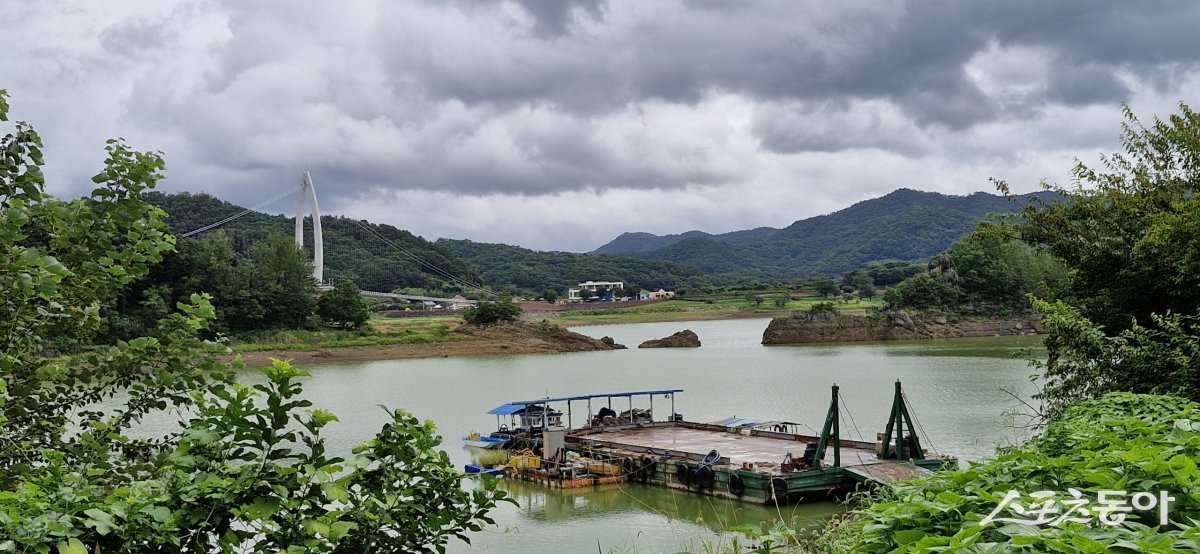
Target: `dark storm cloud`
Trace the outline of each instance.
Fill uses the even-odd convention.
[[[577,222],[579,229],[619,223],[602,215],[622,207],[623,194],[669,195],[672,201],[655,206],[654,216],[681,222],[725,222],[711,231],[788,223],[806,213],[887,192],[899,184],[948,192],[980,190],[990,176],[1050,177],[1071,158],[1114,143],[1121,101],[1169,109],[1200,81],[1200,43],[1193,35],[1200,22],[1200,4],[1185,2],[918,1],[507,0],[291,2],[285,11],[274,4],[212,0],[172,3],[134,0],[118,5],[16,3],[0,8],[0,74],[13,76],[14,106],[30,106],[24,116],[42,125],[57,171],[85,185],[100,160],[82,149],[116,135],[167,153],[171,190],[206,190],[250,206],[308,168],[319,178],[327,206],[366,204],[381,198],[425,198],[458,205],[472,198],[477,220],[502,196],[504,206],[538,205],[544,220],[559,221],[551,208],[565,202],[594,204],[602,222]],[[761,209],[780,214],[774,220],[752,219]],[[763,204],[761,199],[794,193],[788,200]],[[662,222],[659,231],[685,231]]]
[[[1002,5],[951,1],[898,3],[854,2],[673,3],[525,0],[517,2],[470,2],[372,5],[375,15],[331,31],[317,24],[337,15],[327,6],[286,14],[238,3],[228,4],[231,37],[187,106],[164,105],[164,112],[181,113],[194,151],[203,161],[247,169],[301,162],[347,178],[348,186],[532,194],[601,187],[676,188],[737,178],[696,155],[694,167],[628,167],[632,152],[614,147],[602,120],[628,118],[649,104],[695,108],[716,94],[733,94],[760,105],[751,129],[769,152],[788,153],[878,148],[908,156],[921,156],[925,145],[903,135],[913,129],[896,121],[886,130],[828,106],[852,110],[864,102],[879,102],[918,128],[938,127],[959,131],[990,121],[1029,117],[1048,106],[1114,105],[1130,95],[1122,75],[1150,78],[1177,66],[1194,64],[1196,47],[1183,40],[1183,29],[1199,21],[1193,8],[1142,10],[1119,3],[1008,2]],[[1000,97],[992,85],[971,76],[968,69],[983,52],[1004,53],[1018,47],[1043,68],[1036,86]],[[666,143],[679,130],[650,125],[639,131]],[[280,120],[308,127],[301,137],[286,135]],[[272,105],[269,112],[236,114],[240,105]],[[666,147],[659,153],[665,160],[679,158],[678,148]],[[259,148],[222,138],[247,135]],[[683,145],[682,150],[711,151],[715,145]],[[377,151],[369,142],[392,145],[393,154]],[[842,129],[827,122],[850,119],[856,124]],[[289,153],[272,154],[273,145],[290,147]]]
[[[961,127],[1001,116],[1001,111],[964,73],[964,64],[991,43],[1043,47],[1052,73],[1061,78],[1037,103],[1061,102],[1076,105],[1124,98],[1129,90],[1115,75],[1123,71],[1150,78],[1169,64],[1196,64],[1199,43],[1189,35],[1200,19],[1194,6],[1178,3],[1149,5],[1117,2],[1007,2],[1003,3],[937,2],[833,4],[790,1],[758,4],[688,3],[695,8],[628,23],[622,28],[601,29],[586,39],[559,36],[490,44],[508,49],[492,65],[463,72],[438,57],[397,58],[395,71],[411,72],[434,96],[501,105],[526,102],[549,102],[588,114],[617,108],[645,98],[693,104],[712,90],[730,91],[762,99],[825,100],[835,98],[889,99],[923,123]],[[572,13],[567,3],[556,3],[556,11],[538,16],[537,22],[565,20],[553,14]]]
[[[589,17],[597,19],[602,17],[602,8],[606,2],[605,0],[516,0],[537,22],[533,30],[540,36],[557,37],[567,33],[569,24],[577,17]]]

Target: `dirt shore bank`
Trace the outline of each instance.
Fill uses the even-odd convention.
[[[583,327],[597,325],[674,322],[746,319],[770,319],[791,312],[764,312],[748,310],[734,311],[725,311],[715,310],[711,311],[697,310],[695,311],[654,313],[638,314],[567,317],[558,318],[548,313],[527,314],[526,319],[532,321],[542,321],[568,327]]]
[[[483,328],[462,326],[454,330],[451,340],[437,343],[400,344],[297,350],[267,350],[240,353],[247,367],[256,367],[270,364],[270,358],[286,359],[299,366],[351,362],[468,356],[489,356],[611,350],[615,347],[598,340],[549,323],[520,322]]]

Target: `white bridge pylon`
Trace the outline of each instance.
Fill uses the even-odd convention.
[[[304,245],[304,226],[306,195],[311,198],[312,208],[314,252],[313,267],[313,277],[319,284],[323,283],[323,241],[322,228],[318,203],[314,185],[309,172],[305,171],[303,175],[297,203],[295,226],[295,241],[302,249]]]

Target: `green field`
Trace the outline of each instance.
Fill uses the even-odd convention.
[[[385,318],[373,317],[363,330],[287,330],[261,333],[238,341],[232,347],[237,352],[276,350],[305,350],[363,346],[381,346],[395,344],[415,344],[448,342],[468,339],[468,337],[450,331],[462,322],[459,317],[436,317],[404,318]]]
[[[563,326],[714,319],[731,316],[745,317],[755,314],[772,317],[809,309],[818,302],[831,302],[838,310],[858,311],[883,305],[880,299],[863,300],[856,298],[848,301],[814,296],[791,299],[782,308],[774,303],[780,291],[760,291],[756,294],[764,299],[759,305],[747,299],[745,292],[727,292],[677,299],[650,305],[623,307],[617,302],[608,307],[527,314],[525,318],[532,320],[547,320]],[[432,317],[386,318],[375,316],[360,330],[283,330],[262,332],[239,338],[232,344],[236,352],[283,350],[309,350],[348,347],[433,343],[469,340],[467,336],[450,331],[462,322],[461,318],[440,316]]]
[[[747,298],[745,292],[730,292],[682,298],[654,304],[624,308],[617,304],[612,308],[599,308],[575,310],[535,315],[562,325],[607,323],[629,323],[659,321],[708,319],[734,315],[761,314],[765,317],[773,317],[810,309],[815,303],[830,302],[839,310],[855,311],[883,305],[879,298],[865,300],[856,298],[848,301],[814,296],[792,299],[782,306],[775,305],[775,298],[779,296],[779,291],[760,291],[755,294],[764,300],[760,303],[754,302]]]

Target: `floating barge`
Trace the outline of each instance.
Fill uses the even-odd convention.
[[[954,459],[931,454],[922,447],[898,380],[891,414],[884,431],[872,442],[842,438],[838,387],[833,385],[829,412],[819,435],[802,434],[800,423],[732,418],[716,423],[689,422],[674,411],[674,396],[683,389],[599,394],[509,402],[487,412],[497,416],[498,430],[490,437],[503,440],[508,462],[495,467],[509,477],[565,489],[629,483],[639,483],[752,503],[781,504],[834,497],[861,486],[876,486],[921,476],[954,464]],[[655,396],[670,401],[670,417],[655,421],[653,406]],[[587,402],[586,422],[578,428],[572,428],[574,404]],[[628,400],[628,410],[618,414],[612,408],[613,399]],[[634,399],[649,399],[650,409],[633,408]],[[592,411],[592,400],[607,401],[598,413]],[[553,406],[566,403],[565,413]],[[511,425],[499,421],[508,415]]]

